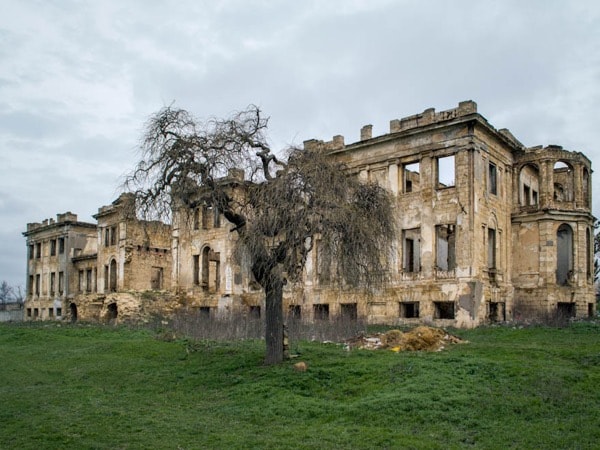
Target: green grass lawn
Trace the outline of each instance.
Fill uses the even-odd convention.
[[[500,327],[456,331],[471,342],[436,353],[396,353],[389,351],[345,350],[339,345],[302,342],[291,345],[300,355],[297,360],[274,367],[262,366],[264,343],[257,341],[225,343],[158,340],[151,331],[83,325],[0,324],[0,449],[98,449],[367,448],[600,448],[600,324],[580,323],[564,328],[535,327],[520,329]],[[295,372],[291,365],[301,359],[308,364],[307,372]]]

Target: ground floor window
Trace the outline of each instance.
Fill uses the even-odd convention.
[[[454,302],[439,301],[441,302],[434,302],[434,319],[455,319],[455,306]]]
[[[561,302],[560,301],[557,305],[557,314],[558,318],[566,319],[568,318],[575,317],[576,313],[576,307],[575,303]]]
[[[399,314],[401,318],[419,318],[419,302],[400,302],[399,307]]]
[[[314,304],[313,307],[314,316],[314,320],[328,320],[329,318],[329,305],[327,304]]]
[[[260,319],[261,315],[261,310],[260,306],[254,306],[254,305],[249,307],[249,314],[250,318],[259,319]]]
[[[288,319],[291,320],[300,320],[301,318],[301,306],[299,305],[290,305],[288,311]]]
[[[506,320],[505,311],[505,302],[490,302],[489,304],[488,317],[491,322],[500,322]]]
[[[355,303],[349,303],[347,304],[341,304],[341,318],[344,320],[349,320],[353,321],[357,320],[357,304]]]

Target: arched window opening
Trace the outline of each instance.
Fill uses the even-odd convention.
[[[116,292],[117,290],[117,265],[116,260],[113,259],[110,263],[109,278],[109,282],[110,292]]]
[[[562,224],[557,231],[557,258],[556,281],[558,285],[566,285],[570,284],[573,278],[573,232],[571,227],[566,224]]]
[[[210,293],[215,293],[219,291],[220,271],[220,253],[214,252],[211,248],[207,246],[202,251],[201,285],[203,290]]]
[[[572,201],[574,196],[573,169],[570,165],[563,161],[559,161],[555,163],[553,171],[554,187],[554,193],[553,197],[555,202],[568,202]]]
[[[533,164],[526,164],[521,169],[519,173],[519,205],[522,206],[538,205],[540,188],[539,190],[539,170],[537,166]]]

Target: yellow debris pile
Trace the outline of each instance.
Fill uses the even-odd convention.
[[[396,352],[403,351],[441,351],[447,344],[464,343],[467,342],[448,333],[442,329],[424,326],[419,326],[409,331],[403,332],[399,330],[391,330],[386,333],[366,336],[367,335],[361,335],[346,341],[345,343],[348,349],[356,348],[367,349],[389,349]]]

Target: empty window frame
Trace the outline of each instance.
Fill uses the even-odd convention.
[[[455,303],[446,301],[440,301],[438,302],[434,302],[434,319],[455,319]]]
[[[36,243],[35,246],[35,257],[36,259],[40,259],[41,258],[42,250],[42,244],[40,243]]]
[[[193,228],[194,230],[198,230],[200,229],[201,215],[201,209],[199,208],[195,208],[193,214]]]
[[[420,184],[420,164],[418,161],[403,165],[403,192],[406,193],[415,192],[419,190]]]
[[[163,268],[161,267],[152,267],[151,270],[151,277],[150,284],[151,289],[155,290],[159,290],[162,289],[163,285]]]
[[[50,275],[50,296],[54,296],[55,292],[56,280],[56,272],[51,272]]]
[[[34,293],[34,277],[33,275],[29,275],[28,289],[27,291],[29,295],[33,295]]]
[[[87,269],[86,270],[86,292],[92,292],[93,288],[93,275],[92,277],[93,272],[91,268]]]
[[[56,243],[57,243],[55,239],[51,239],[53,240],[50,240],[50,256],[56,256]]]
[[[56,317],[61,317],[62,315],[62,309],[61,307],[57,307],[56,310]]]
[[[288,311],[288,320],[297,320],[295,321],[301,320],[302,314],[302,310],[301,305],[290,305]]]
[[[34,257],[34,245],[32,244],[31,243],[28,247],[28,257],[29,259],[33,259]]]
[[[260,319],[261,315],[261,307],[256,305],[253,305],[249,306],[249,317],[253,319]]]
[[[322,320],[324,321],[329,319],[329,304],[314,304],[313,306],[313,310],[314,320]]]
[[[404,230],[403,233],[403,271],[409,273],[420,272],[420,228]]]
[[[492,270],[497,268],[496,251],[496,230],[492,228],[487,228],[487,252],[488,258],[487,265],[488,269],[492,269]]]
[[[60,254],[64,254],[65,250],[65,238],[61,237],[59,238],[58,239],[58,253]]]
[[[79,270],[78,275],[78,290],[79,292],[83,292],[85,288],[85,285],[84,270]]]
[[[399,302],[399,314],[400,318],[419,318],[419,302]]]
[[[116,245],[117,243],[118,236],[117,235],[117,228],[118,227],[114,226],[110,228],[110,245]]]
[[[357,303],[344,303],[340,305],[341,320],[352,321],[356,321],[358,317],[357,310]]]
[[[489,162],[488,167],[488,192],[493,195],[497,195],[497,168],[495,164],[491,162]]]
[[[553,170],[554,190],[554,195],[553,197],[556,202],[562,202],[573,201],[574,191],[574,172],[572,167],[568,164],[562,161],[559,161],[555,163]]]
[[[200,283],[200,255],[193,255],[193,284],[195,285],[199,285]]]
[[[64,291],[64,272],[62,271],[61,270],[58,274],[58,291],[59,295],[62,295]]]
[[[40,274],[36,274],[35,279],[35,293],[38,297],[40,295],[41,291],[40,292],[41,286],[41,276]]]
[[[539,181],[539,168],[533,164],[526,164],[519,170],[519,205],[523,206],[536,205],[538,204]]]
[[[212,293],[218,292],[220,287],[220,253],[214,251],[209,247],[205,247],[202,251],[201,283],[203,290]]]
[[[447,188],[455,186],[455,155],[450,155],[448,156],[440,157],[436,158],[436,173],[437,177],[436,188],[439,189]]]
[[[453,224],[436,225],[436,264],[437,270],[444,271],[450,271],[455,269],[456,265],[456,257],[455,246],[456,240],[455,225]]]
[[[556,280],[557,284],[562,285],[567,285],[571,282],[573,275],[573,232],[571,227],[567,224],[561,224],[557,230],[557,257]]]

